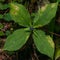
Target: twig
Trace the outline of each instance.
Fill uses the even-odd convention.
[[[47,30],[44,30],[44,31],[54,35],[58,37],[60,37],[60,35],[54,32],[51,32]]]
[[[60,37],[60,35],[53,32],[48,32],[56,36]]]
[[[34,55],[36,59],[36,60],[40,60],[39,59],[36,53],[34,44],[33,43]]]

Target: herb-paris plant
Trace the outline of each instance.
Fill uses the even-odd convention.
[[[7,37],[6,42],[3,49],[6,50],[11,51],[15,51],[21,48],[27,41],[31,33],[32,32],[33,32],[32,36],[34,41],[34,43],[36,46],[39,52],[41,52],[41,53],[46,55],[53,59],[54,51],[54,47],[55,49],[54,43],[51,37],[50,36],[46,36],[44,31],[40,30],[38,30],[35,28],[42,27],[50,22],[54,16],[55,16],[58,4],[59,3],[46,4],[45,7],[42,8],[38,10],[38,13],[37,11],[36,15],[33,20],[33,25],[32,22],[31,17],[28,11],[27,9],[26,11],[26,9],[23,5],[15,3],[10,3],[10,13],[12,20],[16,23],[17,23],[22,26],[27,27],[25,28],[19,29],[13,32],[13,34],[11,34],[11,35]]]

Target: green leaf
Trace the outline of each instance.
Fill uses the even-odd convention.
[[[6,32],[5,30],[5,35],[8,36],[12,33],[8,30]]]
[[[4,21],[11,21],[12,20],[10,14],[8,13],[6,14],[5,14],[3,18],[6,20]]]
[[[35,17],[34,20],[34,25],[33,23],[34,27],[41,27],[49,23],[52,19],[53,17],[54,19],[57,9],[58,3],[53,3],[49,4],[46,4],[45,6],[38,10],[38,12]]]
[[[60,2],[60,0],[57,0],[57,2]]]
[[[2,31],[0,31],[0,36],[3,36],[4,34],[4,32]]]
[[[2,29],[4,27],[3,24],[0,23],[0,29]]]
[[[33,36],[34,42],[39,52],[41,52],[41,53],[46,55],[53,59],[54,51],[54,43],[51,38],[50,36],[46,36],[44,32],[40,30],[35,30]]]
[[[11,51],[15,51],[19,49],[25,44],[29,37],[30,33],[25,31],[24,29],[18,29],[20,30],[16,30],[12,35],[8,36],[5,44],[3,50]]]
[[[4,4],[0,3],[0,10],[3,10],[8,8],[10,6],[8,4]]]
[[[56,50],[55,59],[56,60],[60,57],[60,48]]]
[[[3,17],[2,13],[1,15],[0,13],[0,19],[4,18]]]
[[[27,27],[29,27],[31,25],[31,21],[29,12],[28,11],[23,5],[15,3],[10,3],[10,14],[13,20],[20,25]]]

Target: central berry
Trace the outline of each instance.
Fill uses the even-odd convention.
[[[30,30],[33,31],[35,29],[32,27],[30,27]]]

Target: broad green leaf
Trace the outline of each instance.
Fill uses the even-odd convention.
[[[29,27],[31,25],[31,21],[29,12],[28,11],[23,5],[15,3],[10,3],[10,14],[13,20],[20,25],[27,27]]]
[[[50,4],[46,4],[45,6],[38,10],[38,14],[37,12],[36,15],[34,19],[34,25],[33,23],[34,27],[41,27],[49,23],[52,19],[53,17],[54,19],[57,9],[58,3],[52,3]]]
[[[41,53],[46,55],[53,59],[54,51],[54,42],[53,42],[51,37],[50,36],[46,36],[44,32],[40,30],[35,30],[33,36],[34,42],[39,52],[41,52]]]
[[[11,21],[12,20],[10,14],[8,13],[4,15],[3,19],[7,21]]]
[[[56,50],[55,59],[56,60],[60,57],[60,48]]]
[[[2,13],[1,15],[0,13],[0,19],[4,18],[3,17]]]
[[[7,30],[6,32],[5,30],[5,35],[8,36],[11,34],[11,31]]]
[[[11,51],[15,51],[19,49],[25,44],[29,37],[30,33],[25,31],[24,29],[20,29],[18,30],[17,30],[11,35],[7,37],[6,42],[4,46],[3,50]]]
[[[3,24],[0,23],[0,29],[2,29],[4,27]]]
[[[60,2],[60,0],[57,0],[57,2]]]
[[[2,31],[0,31],[0,36],[3,36],[4,34],[4,32]]]
[[[8,4],[4,4],[0,3],[0,10],[3,10],[8,8],[10,6]]]

